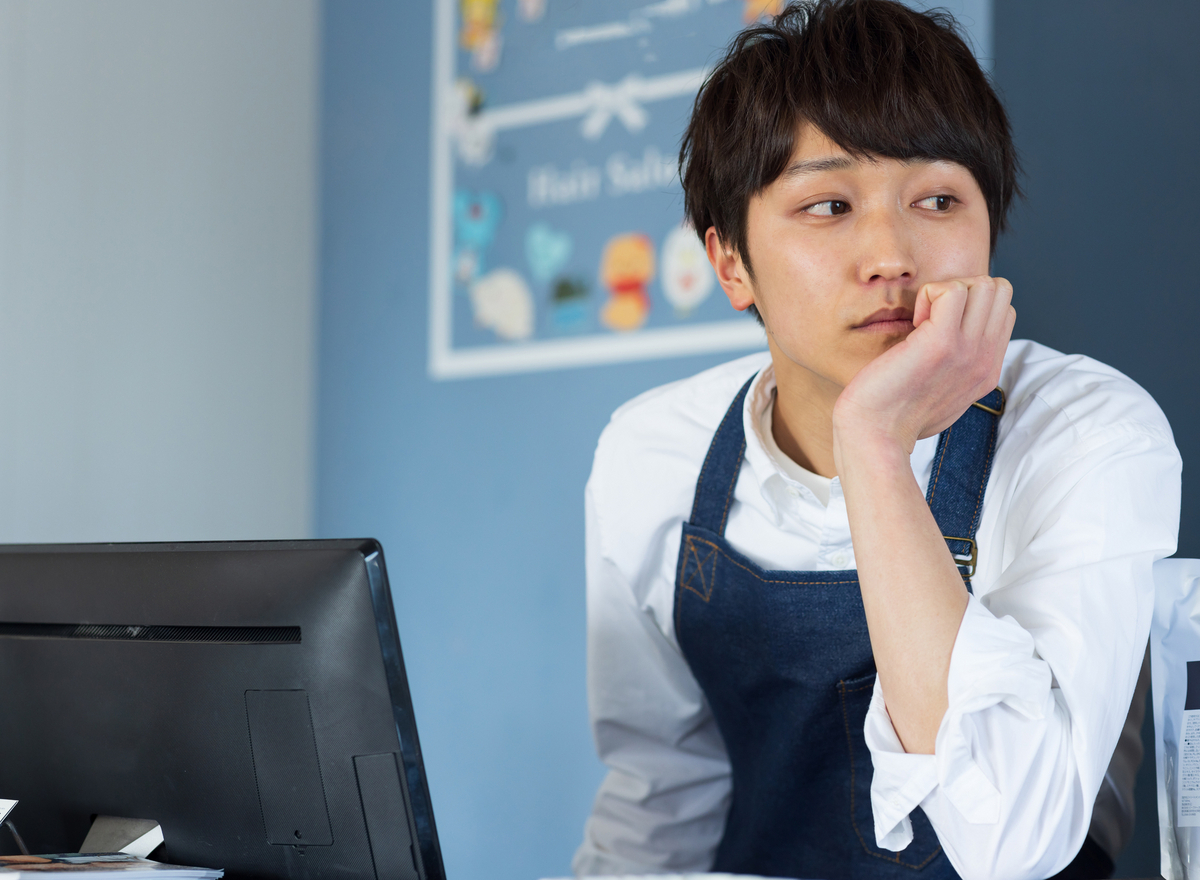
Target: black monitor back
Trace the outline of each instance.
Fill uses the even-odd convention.
[[[0,546],[0,797],[21,801],[12,817],[31,852],[77,851],[95,815],[158,820],[165,835],[165,861],[226,869],[228,877],[445,880],[381,549],[373,540],[122,545]],[[15,853],[11,836],[0,829],[0,852]]]

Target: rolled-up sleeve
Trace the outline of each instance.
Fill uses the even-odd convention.
[[[1076,856],[1088,831],[1092,807],[1125,721],[1148,637],[1153,594],[1152,564],[1174,552],[1178,527],[1181,463],[1168,428],[1119,419],[1029,463],[1012,483],[987,489],[1003,495],[1004,519],[991,530],[990,565],[969,600],[951,656],[948,680],[948,708],[938,731],[933,755],[905,754],[887,714],[886,697],[877,681],[864,732],[873,760],[872,804],[879,846],[899,851],[912,840],[910,814],[918,805],[925,811],[955,869],[964,879],[1020,880],[1053,876]]]

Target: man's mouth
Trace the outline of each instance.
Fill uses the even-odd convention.
[[[914,327],[912,310],[904,308],[879,309],[859,323],[853,326],[852,329],[865,332],[885,334],[898,334],[910,332]]]

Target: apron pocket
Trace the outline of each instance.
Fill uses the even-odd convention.
[[[897,853],[878,847],[876,840],[870,792],[873,768],[869,749],[865,741],[864,726],[877,674],[872,673],[862,677],[837,682],[845,727],[846,741],[849,754],[849,794],[850,818],[853,830],[866,853],[887,863],[903,868],[919,870],[943,861],[940,844],[924,812],[917,806],[910,815],[913,828],[913,840],[905,850]]]

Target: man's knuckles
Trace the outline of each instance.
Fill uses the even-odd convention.
[[[966,295],[969,289],[966,280],[951,279],[949,280],[926,283],[923,288],[927,298],[933,302],[948,294]]]
[[[972,299],[986,299],[990,301],[1000,297],[1011,300],[1013,289],[1011,283],[1002,277],[980,276],[973,276],[965,278],[925,283],[923,289],[931,302],[948,293],[952,293]]]

